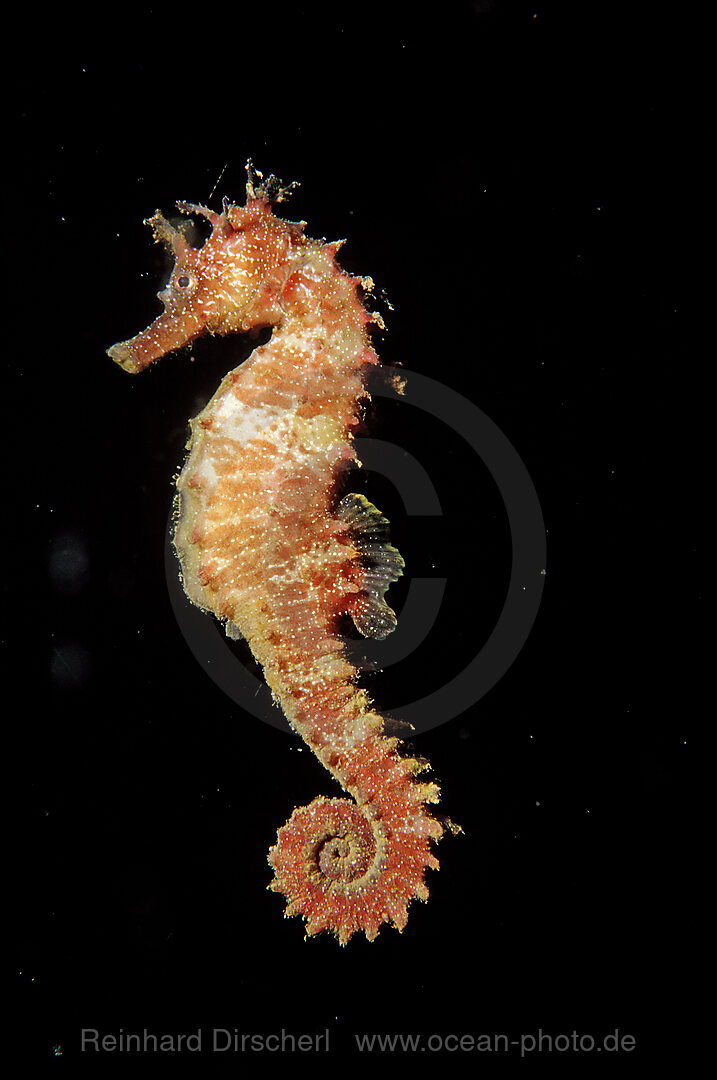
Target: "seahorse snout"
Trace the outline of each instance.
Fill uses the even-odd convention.
[[[142,371],[155,360],[172,351],[181,347],[199,335],[204,327],[203,319],[191,313],[185,312],[180,316],[168,313],[159,316],[148,328],[127,341],[118,343],[107,350],[107,354],[126,371],[134,374]]]

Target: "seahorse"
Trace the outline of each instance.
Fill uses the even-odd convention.
[[[335,258],[341,244],[308,239],[304,223],[285,220],[273,212],[291,189],[248,163],[245,206],[224,200],[221,214],[201,205],[177,202],[179,213],[206,218],[212,230],[200,247],[191,245],[186,221],[175,227],[158,210],[146,223],[175,258],[169,282],[158,295],[165,308],[148,328],[107,352],[127,373],[140,373],[154,361],[201,336],[271,328],[271,338],[224,378],[210,403],[192,420],[187,459],[177,481],[175,543],[185,592],[192,602],[222,622],[228,636],[245,638],[288,722],[350,798],[319,798],[292,813],[267,856],[274,875],[269,888],[285,896],[285,916],[302,916],[308,936],[327,930],[343,945],[358,931],[372,941],[385,923],[403,931],[410,901],[427,899],[426,870],[439,868],[433,848],[444,827],[428,806],[439,801],[439,785],[417,779],[429,765],[408,753],[377,712],[348,657],[342,627],[348,614],[361,635],[383,637],[397,624],[384,592],[401,574],[404,560],[389,542],[387,520],[366,498],[353,493],[340,497],[348,466],[357,458],[352,439],[369,396],[365,378],[379,362],[368,331],[382,320],[365,306],[374,282],[345,272]]]

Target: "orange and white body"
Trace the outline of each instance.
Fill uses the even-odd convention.
[[[439,866],[430,846],[444,831],[426,805],[438,801],[438,786],[415,779],[425,764],[400,754],[398,740],[383,735],[383,721],[357,682],[357,671],[347,658],[338,623],[348,613],[361,632],[382,638],[396,623],[382,595],[400,573],[404,562],[388,541],[386,519],[360,495],[339,496],[343,473],[355,456],[351,438],[366,398],[365,375],[378,362],[365,328],[379,317],[368,312],[360,295],[370,282],[347,275],[336,263],[337,245],[307,239],[302,224],[276,218],[271,206],[286,194],[271,177],[259,188],[251,170],[245,207],[226,204],[221,214],[180,202],[179,210],[203,214],[213,228],[202,248],[195,248],[157,212],[150,221],[157,239],[170,244],[176,258],[169,284],[160,295],[166,309],[145,332],[110,349],[108,354],[129,372],[139,372],[159,357],[202,335],[273,326],[272,338],[225,378],[209,404],[193,421],[187,461],[179,478],[175,544],[188,597],[225,623],[228,635],[245,637],[286,719],[352,799],[318,799],[293,813],[268,856],[275,875],[270,887],[287,898],[287,915],[303,915],[309,935],[328,929],[344,944],[358,930],[373,940],[383,922],[404,929],[411,899],[426,899],[425,870]]]

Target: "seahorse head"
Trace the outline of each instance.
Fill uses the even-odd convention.
[[[204,333],[228,333],[276,323],[281,315],[281,290],[302,258],[302,250],[308,242],[303,235],[304,223],[288,222],[273,215],[269,193],[262,188],[257,193],[249,183],[247,204],[242,207],[225,201],[222,214],[200,205],[178,202],[177,207],[183,214],[198,214],[207,219],[212,227],[211,233],[201,247],[191,246],[183,226],[175,227],[158,210],[148,221],[156,241],[167,245],[174,257],[174,265],[167,286],[157,294],[165,309],[147,328],[129,340],[113,345],[107,354],[127,371],[133,373],[141,371],[158,358],[186,344]]]

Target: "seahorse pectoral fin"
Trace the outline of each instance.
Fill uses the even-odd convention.
[[[397,624],[396,615],[383,597],[390,585],[399,579],[402,574],[405,564],[401,554],[389,543],[389,521],[363,494],[350,493],[341,500],[337,509],[339,518],[349,527],[353,544],[358,552],[364,570],[361,591],[351,599],[349,613],[356,628],[364,637],[383,639],[394,630]]]

